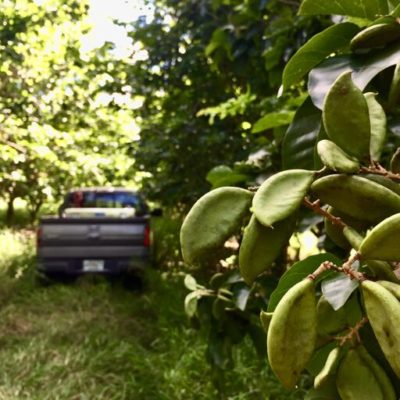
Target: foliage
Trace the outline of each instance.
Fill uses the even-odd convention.
[[[249,286],[237,277],[244,291],[253,295],[258,302],[248,302],[242,310],[248,321],[260,308],[269,309],[260,315],[267,338],[269,362],[273,371],[285,387],[293,389],[306,369],[314,380],[314,387],[304,398],[370,398],[394,399],[399,396],[400,370],[398,359],[400,296],[398,273],[400,254],[398,250],[400,207],[398,161],[396,126],[400,109],[398,99],[398,68],[400,53],[395,37],[400,30],[396,17],[398,2],[374,1],[328,3],[317,0],[303,0],[299,14],[340,14],[346,17],[310,39],[298,51],[287,65],[283,74],[283,87],[286,91],[308,74],[309,97],[298,110],[283,140],[282,152],[285,171],[281,171],[264,181],[256,191],[250,211],[254,215],[244,219],[234,233],[239,240],[239,265],[241,274]],[[216,205],[209,207],[212,195],[207,195],[194,205],[183,225],[182,237],[185,261],[190,262],[212,245],[207,238],[216,236],[213,243],[227,243],[233,233],[220,228],[237,222],[237,216],[230,207],[215,213]],[[286,253],[284,241],[271,242],[269,234],[272,225],[276,235],[285,235],[276,226],[290,216],[298,221],[296,231],[313,220],[305,219],[304,206],[324,219],[324,228],[320,223],[312,229],[321,231],[321,244],[326,250],[329,246],[336,255],[321,254],[292,265],[277,255]],[[191,292],[186,299],[186,312],[202,319],[199,299],[205,297],[220,300],[222,313],[235,314],[241,309],[236,296],[225,286],[224,274],[217,279],[218,284],[210,289],[189,279],[186,283]],[[274,267],[289,267],[273,293],[268,290],[274,278]],[[220,268],[230,262],[230,275],[236,264],[236,255],[220,261]],[[187,241],[193,232],[202,232],[194,246]],[[233,331],[244,336],[252,331],[248,327],[241,331],[237,323]],[[211,266],[204,258],[203,273],[208,274]],[[210,332],[218,332],[219,321],[213,321]],[[203,219],[191,219],[197,210],[202,210]],[[241,257],[250,248],[254,250],[253,257]],[[226,41],[219,33],[217,37],[224,50]],[[206,311],[214,319],[216,305]],[[226,339],[230,333],[226,324],[223,329]],[[227,347],[220,344],[217,351],[222,352]],[[267,254],[274,254],[277,259],[273,262]],[[254,220],[258,220],[259,228],[254,230]],[[265,262],[260,271],[260,260]]]
[[[84,54],[81,50],[81,37],[91,29],[86,20],[87,2],[52,0],[39,3],[29,0],[2,1],[0,19],[3,27],[0,39],[0,75],[2,83],[0,89],[0,104],[2,111],[0,118],[1,140],[0,186],[2,197],[8,204],[8,219],[12,219],[14,199],[19,197],[26,200],[33,221],[44,201],[58,198],[70,186],[134,183],[132,171],[133,161],[123,152],[116,152],[117,148],[122,148],[135,139],[134,122],[131,114],[131,104],[124,100],[123,85],[127,91],[122,68],[123,62],[112,57],[109,44]]]
[[[298,89],[277,99],[276,95],[281,81],[281,72],[286,61],[303,42],[305,37],[331,22],[322,19],[294,16],[295,7],[279,1],[189,1],[161,0],[155,2],[154,18],[150,21],[140,20],[134,27],[131,35],[138,48],[136,59],[129,73],[131,84],[144,99],[143,105],[138,111],[141,122],[141,139],[134,155],[140,169],[150,174],[145,181],[145,188],[149,195],[165,204],[175,206],[178,202],[183,210],[210,187],[204,179],[211,169],[220,165],[235,169],[235,162],[246,162],[250,154],[262,150],[268,155],[252,170],[252,162],[248,162],[247,180],[252,182],[262,171],[274,169],[279,162],[277,151],[281,139],[282,129],[290,123],[293,111],[303,99]]]

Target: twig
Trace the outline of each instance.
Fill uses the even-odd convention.
[[[348,341],[352,340],[355,337],[358,343],[361,343],[361,339],[359,335],[359,330],[368,322],[368,318],[367,317],[363,317],[354,327],[349,327],[349,331],[346,335],[342,336],[337,336],[333,338],[338,341],[339,341],[339,345],[342,346]]]
[[[331,222],[336,225],[341,226],[339,227],[344,228],[347,226],[341,219],[341,218],[335,216],[327,211],[321,207],[321,203],[319,199],[313,202],[311,202],[306,196],[303,200],[303,205],[304,205],[315,212],[316,213],[321,215],[325,217]]]
[[[400,182],[400,174],[391,172],[387,170],[379,164],[375,162],[372,166],[368,167],[361,167],[359,172],[362,173],[369,174],[373,174],[383,176],[393,180],[399,180]]]
[[[324,272],[328,270],[333,269],[339,270],[340,267],[336,266],[333,262],[327,261],[326,261],[321,264],[320,265],[313,273],[308,275],[308,279],[314,280],[320,275]]]

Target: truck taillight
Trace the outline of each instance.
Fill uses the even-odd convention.
[[[36,233],[36,247],[39,248],[41,244],[42,240],[42,228],[37,228]]]
[[[143,243],[145,247],[150,247],[151,241],[151,235],[150,226],[148,225],[145,226],[144,237],[144,241]]]

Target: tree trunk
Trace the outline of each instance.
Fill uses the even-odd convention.
[[[14,218],[14,202],[15,198],[14,197],[10,197],[7,203],[6,220],[6,224],[7,226],[11,226],[13,224]]]

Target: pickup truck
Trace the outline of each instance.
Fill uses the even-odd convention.
[[[37,265],[39,271],[50,277],[71,276],[94,273],[117,275],[122,273],[143,270],[149,264],[151,238],[149,209],[142,197],[136,191],[119,188],[77,188],[68,192],[59,210],[59,215],[40,218],[37,234]],[[160,215],[158,210],[154,215]]]

